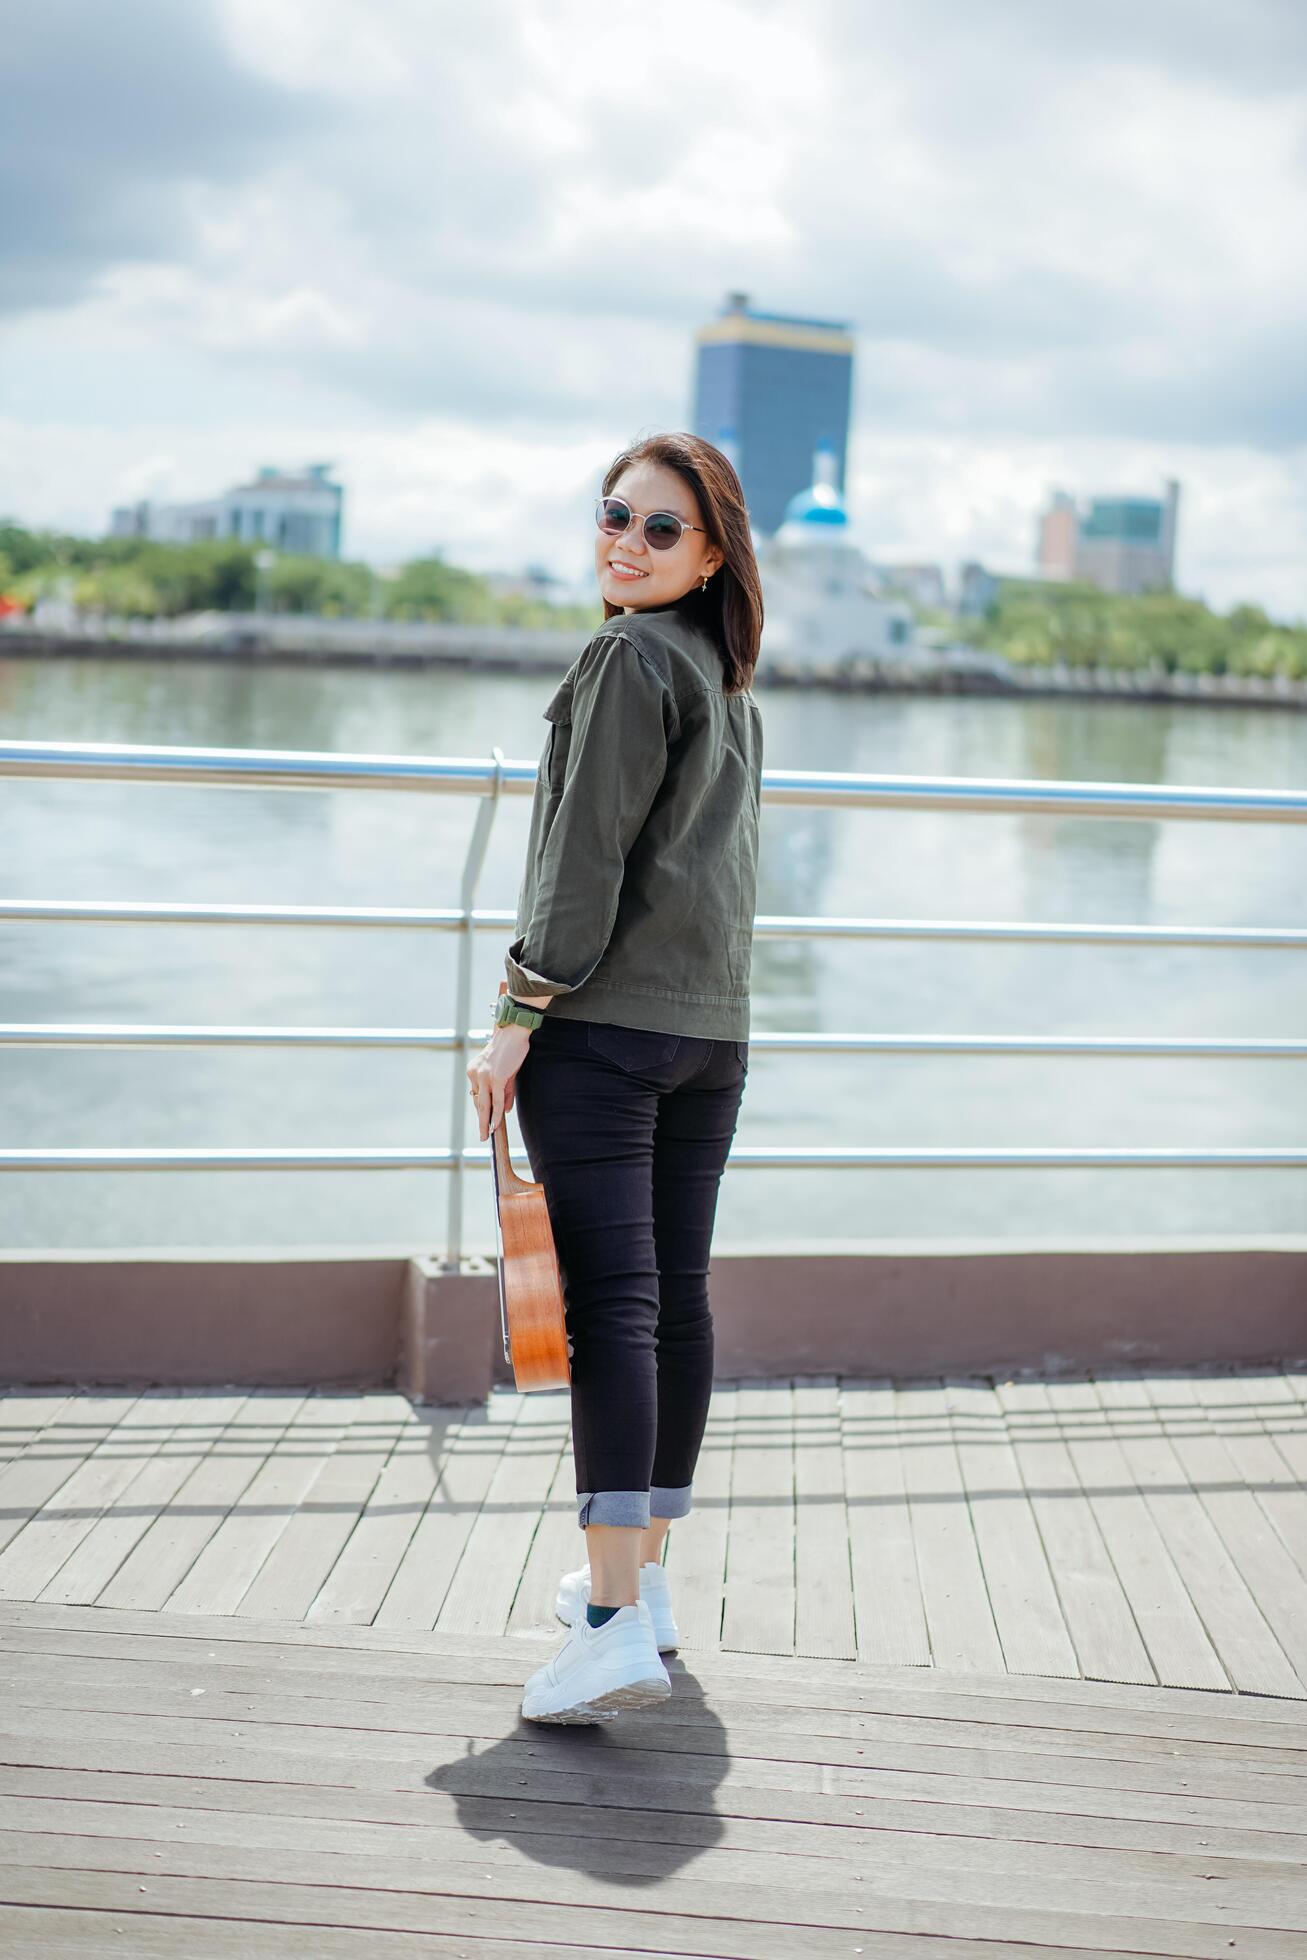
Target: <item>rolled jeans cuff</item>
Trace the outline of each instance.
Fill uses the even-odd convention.
[[[650,1520],[650,1494],[648,1490],[611,1491],[577,1493],[578,1526],[584,1529],[589,1523],[646,1528]]]
[[[669,1519],[687,1515],[691,1507],[691,1487],[654,1487],[647,1491],[619,1491],[581,1492],[577,1494],[578,1526],[583,1529],[590,1523],[647,1528],[652,1516]]]

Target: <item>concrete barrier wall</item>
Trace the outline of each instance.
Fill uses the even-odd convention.
[[[717,1373],[721,1379],[819,1373],[904,1377],[950,1373],[1061,1373],[1126,1366],[1307,1365],[1307,1237],[1230,1242],[1134,1241],[1058,1249],[1022,1245],[895,1242],[873,1250],[816,1248],[713,1256],[711,1270]],[[503,1355],[495,1269],[486,1259],[468,1259],[458,1273],[443,1273],[437,1258],[403,1252],[276,1255],[30,1252],[0,1257],[0,1381],[7,1384],[397,1386],[416,1400],[465,1403],[512,1379]]]

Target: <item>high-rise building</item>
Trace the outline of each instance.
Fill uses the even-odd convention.
[[[1076,576],[1076,552],[1079,533],[1079,517],[1074,499],[1065,491],[1053,491],[1048,507],[1040,518],[1038,549],[1038,565],[1042,577],[1059,581],[1073,581]]]
[[[329,463],[315,463],[294,474],[270,466],[261,467],[254,482],[239,485],[215,499],[187,504],[153,504],[147,501],[113,510],[110,533],[115,536],[139,536],[170,543],[228,540],[261,544],[287,553],[333,559],[340,558],[343,488],[328,479]]]
[[[1054,581],[1083,580],[1113,593],[1132,593],[1172,589],[1180,484],[1170,479],[1163,500],[1134,497],[1099,497],[1080,507],[1065,491],[1055,491],[1039,522],[1038,565],[1041,576]]]
[[[834,452],[836,489],[844,490],[854,343],[847,324],[752,310],[746,293],[730,292],[719,317],[697,331],[694,430],[727,453],[740,475],[753,531],[767,537],[780,528],[789,500],[810,486],[813,454],[822,447]]]

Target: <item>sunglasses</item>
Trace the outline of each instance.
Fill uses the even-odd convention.
[[[644,540],[651,550],[664,551],[671,549],[679,542],[683,531],[692,530],[706,532],[706,528],[687,523],[673,512],[657,511],[641,517]],[[599,532],[616,537],[624,535],[638,515],[624,500],[613,496],[599,498],[596,504],[596,521]]]

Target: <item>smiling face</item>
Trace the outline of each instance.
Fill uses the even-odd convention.
[[[679,541],[668,550],[651,550],[644,539],[642,524],[636,519],[621,538],[597,530],[595,549],[596,572],[602,598],[626,612],[672,604],[722,565],[723,555],[702,529],[682,532]],[[631,509],[643,515],[670,510],[687,523],[702,526],[705,521],[692,488],[676,470],[642,460],[624,469],[607,494],[622,498]]]

